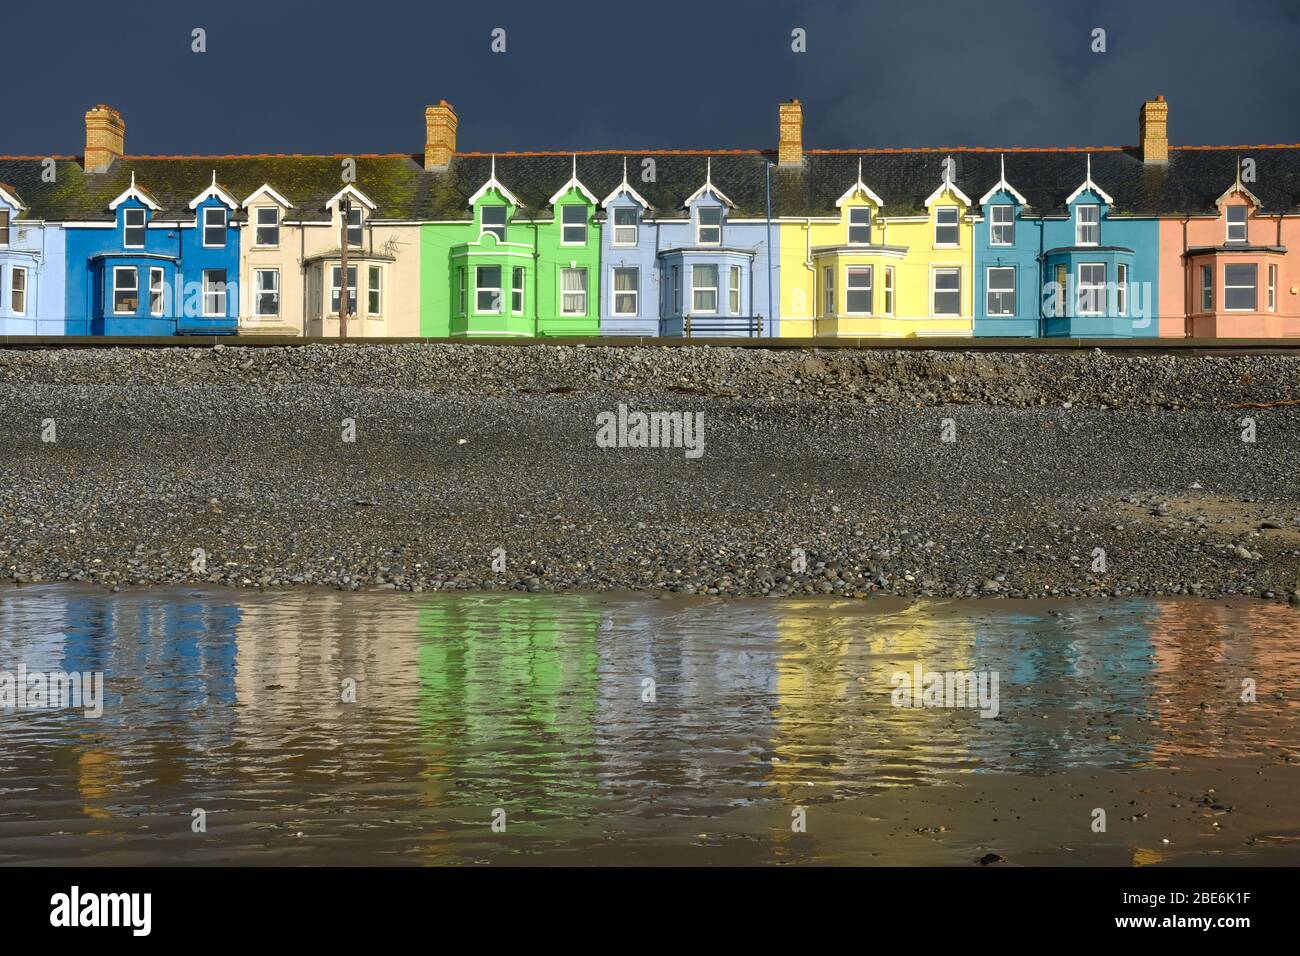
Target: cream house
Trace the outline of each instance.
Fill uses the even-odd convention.
[[[240,333],[339,337],[343,289],[343,248],[347,249],[348,338],[419,336],[420,280],[419,231],[414,207],[423,170],[412,156],[359,157],[262,157],[242,160],[265,173],[265,179],[243,198],[240,261]]]

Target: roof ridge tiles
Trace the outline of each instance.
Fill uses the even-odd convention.
[[[599,149],[575,150],[498,151],[457,151],[454,156],[464,158],[516,157],[575,156],[620,156],[633,154],[682,155],[718,156],[723,155],[761,155],[775,151],[753,148],[699,149],[652,148],[648,149]]]

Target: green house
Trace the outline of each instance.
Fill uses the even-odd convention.
[[[542,155],[488,156],[459,153],[434,175],[430,190],[431,221],[421,225],[421,335],[438,337],[515,336],[599,335],[600,225],[596,220],[597,198],[580,182],[577,157]],[[565,183],[548,197],[545,183]]]

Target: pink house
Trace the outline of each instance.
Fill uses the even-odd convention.
[[[1200,195],[1184,197],[1181,215],[1163,215],[1160,224],[1159,335],[1205,338],[1300,338],[1300,210],[1296,204],[1300,191],[1293,169],[1296,147],[1254,147],[1226,149],[1172,148],[1170,166],[1198,167],[1191,182],[1200,184]]]

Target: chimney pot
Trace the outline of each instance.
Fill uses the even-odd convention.
[[[424,154],[424,166],[426,170],[435,170],[446,169],[456,150],[456,134],[458,123],[458,117],[450,103],[443,99],[435,106],[426,107],[426,142]]]

